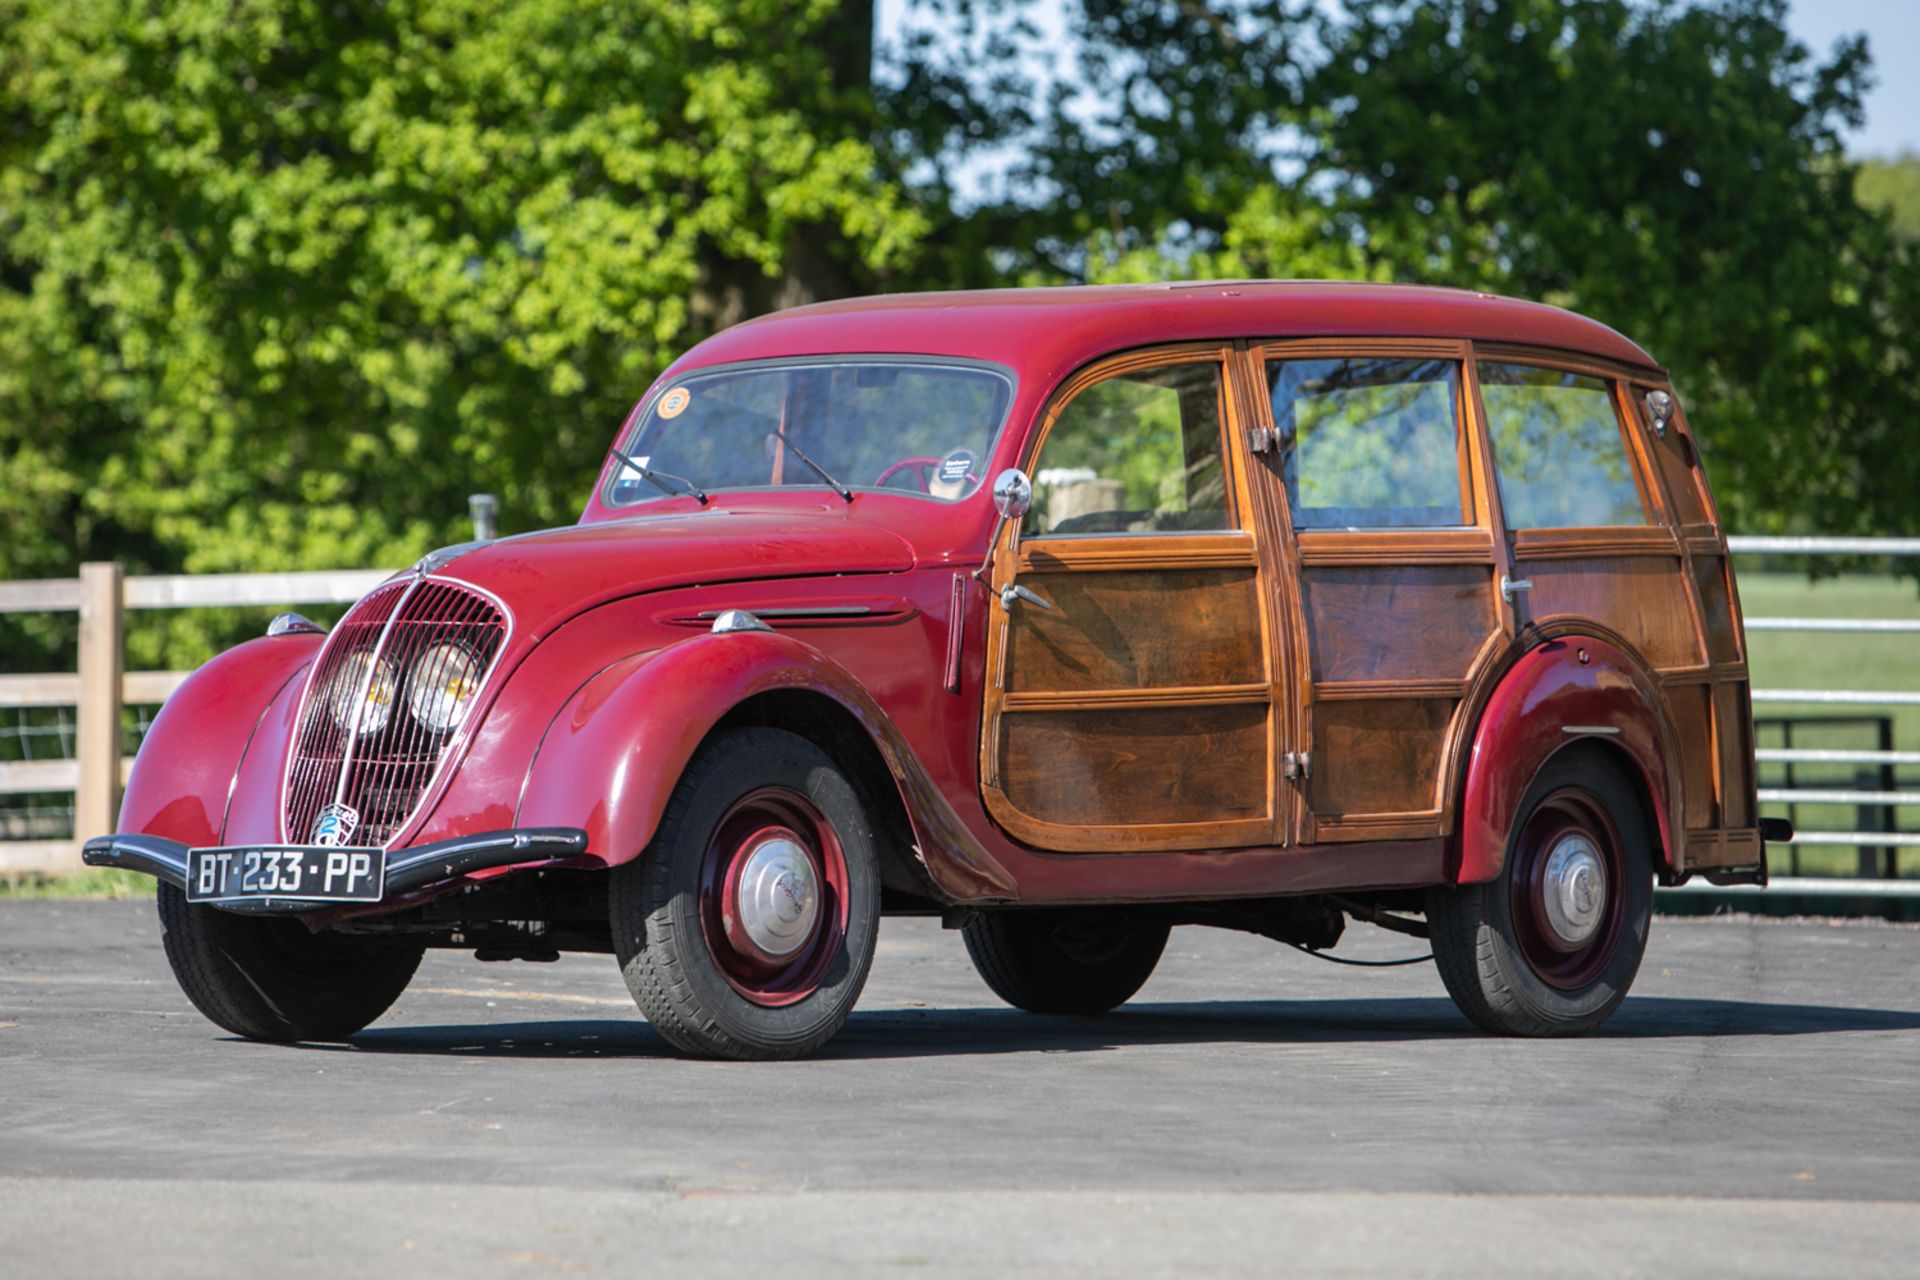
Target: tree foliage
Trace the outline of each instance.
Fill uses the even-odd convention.
[[[0,578],[61,574],[85,557],[185,570],[395,563],[460,533],[466,492],[500,491],[508,529],[569,520],[619,415],[667,360],[718,326],[779,304],[872,289],[1187,276],[1326,276],[1410,280],[1492,289],[1573,306],[1630,333],[1673,369],[1735,527],[1912,532],[1920,459],[1903,444],[1920,411],[1912,360],[1920,325],[1920,248],[1897,228],[1912,168],[1854,168],[1842,153],[1870,65],[1859,41],[1817,61],[1783,31],[1784,0],[1408,0],[1329,7],[1307,0],[1082,0],[1065,46],[1050,45],[1030,0],[919,0],[917,33],[874,60],[871,6],[847,0],[693,0],[609,6],[574,0],[403,0],[374,7],[299,0],[0,0],[0,522]]]
[[[579,0],[438,0],[370,6],[283,0],[0,1],[0,522],[24,535],[0,539],[0,578],[60,573],[81,556],[192,570],[394,563],[458,532],[470,489],[499,489],[509,528],[569,520],[615,421],[664,363],[717,324],[775,300],[807,297],[801,258],[836,291],[876,287],[914,249],[925,221],[878,172],[863,87],[835,79],[832,0],[743,0],[611,6]]]

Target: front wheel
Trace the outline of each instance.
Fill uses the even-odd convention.
[[[748,728],[722,731],[700,749],[678,784],[650,847],[613,873],[609,908],[616,953],[634,1001],[658,1033],[682,1051],[702,1056],[747,1059],[795,1058],[818,1050],[845,1023],[868,975],[877,937],[879,906],[878,861],[870,823],[851,783],[828,756],[808,740],[780,729]]]
[[[421,961],[424,945],[397,938],[360,938],[324,931],[315,934],[301,921],[286,916],[238,914],[188,902],[182,889],[162,882],[157,891],[164,950],[182,990],[205,1016],[226,1030],[251,1039],[270,1041],[339,1040],[358,1032],[385,1012],[406,988]]]
[[[1462,1012],[1480,1027],[1497,1034],[1524,1036],[1575,1035],[1599,1027],[1625,997],[1645,952],[1652,910],[1652,841],[1650,824],[1636,788],[1607,762],[1576,753],[1551,760],[1524,795],[1499,877],[1483,884],[1431,889],[1427,909],[1433,949],[1444,984]]]

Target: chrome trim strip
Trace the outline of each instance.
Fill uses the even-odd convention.
[[[871,615],[874,611],[870,606],[862,605],[829,606],[803,606],[768,608],[754,608],[746,611],[762,618],[790,617],[795,618],[818,617],[861,616]],[[727,613],[737,611],[716,609],[699,612],[697,618],[704,621],[716,619]]]
[[[1622,732],[1619,727],[1607,726],[1583,725],[1566,725],[1562,727],[1562,733],[1570,735],[1618,735]]]

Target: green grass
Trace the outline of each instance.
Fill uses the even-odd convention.
[[[156,882],[152,876],[110,868],[98,868],[55,877],[28,875],[0,878],[0,899],[109,899],[113,900],[152,898]]]
[[[1920,636],[1793,632],[1754,632],[1749,635],[1749,660],[1755,688],[1920,690]],[[1739,573],[1738,580],[1744,613],[1749,617],[1782,616],[1920,619],[1920,595],[1912,582],[1880,576],[1851,575],[1810,583],[1804,575]],[[1764,703],[1755,705],[1755,717],[1891,714],[1895,748],[1920,751],[1920,708]],[[1796,847],[1799,875],[1854,874],[1860,863],[1857,849],[1834,847]],[[1797,729],[1795,746],[1872,750],[1879,745],[1871,727]],[[1863,765],[1801,766],[1796,781],[1801,787],[1879,787],[1877,773],[1868,779],[1856,775]],[[1858,825],[1853,806],[1800,806],[1794,815],[1801,829],[1848,830]],[[1897,860],[1903,875],[1920,876],[1920,848],[1899,851]],[[1920,831],[1920,809],[1895,810],[1897,828]],[[1920,789],[1920,767],[1895,770],[1903,789]],[[1762,785],[1784,785],[1783,765],[1762,766]],[[1780,746],[1780,731],[1760,730],[1759,746]],[[1789,871],[1791,854],[1775,853],[1776,871]],[[1785,806],[1767,805],[1762,812],[1785,817]]]

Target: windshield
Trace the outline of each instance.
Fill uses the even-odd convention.
[[[995,435],[1006,416],[1013,392],[1012,378],[994,368],[901,359],[798,360],[691,373],[655,398],[622,448],[632,461],[618,462],[607,500],[615,507],[660,498],[683,485],[652,483],[638,468],[688,481],[702,490],[786,487],[836,488],[821,472],[853,492],[883,490],[953,503],[979,490]]]

